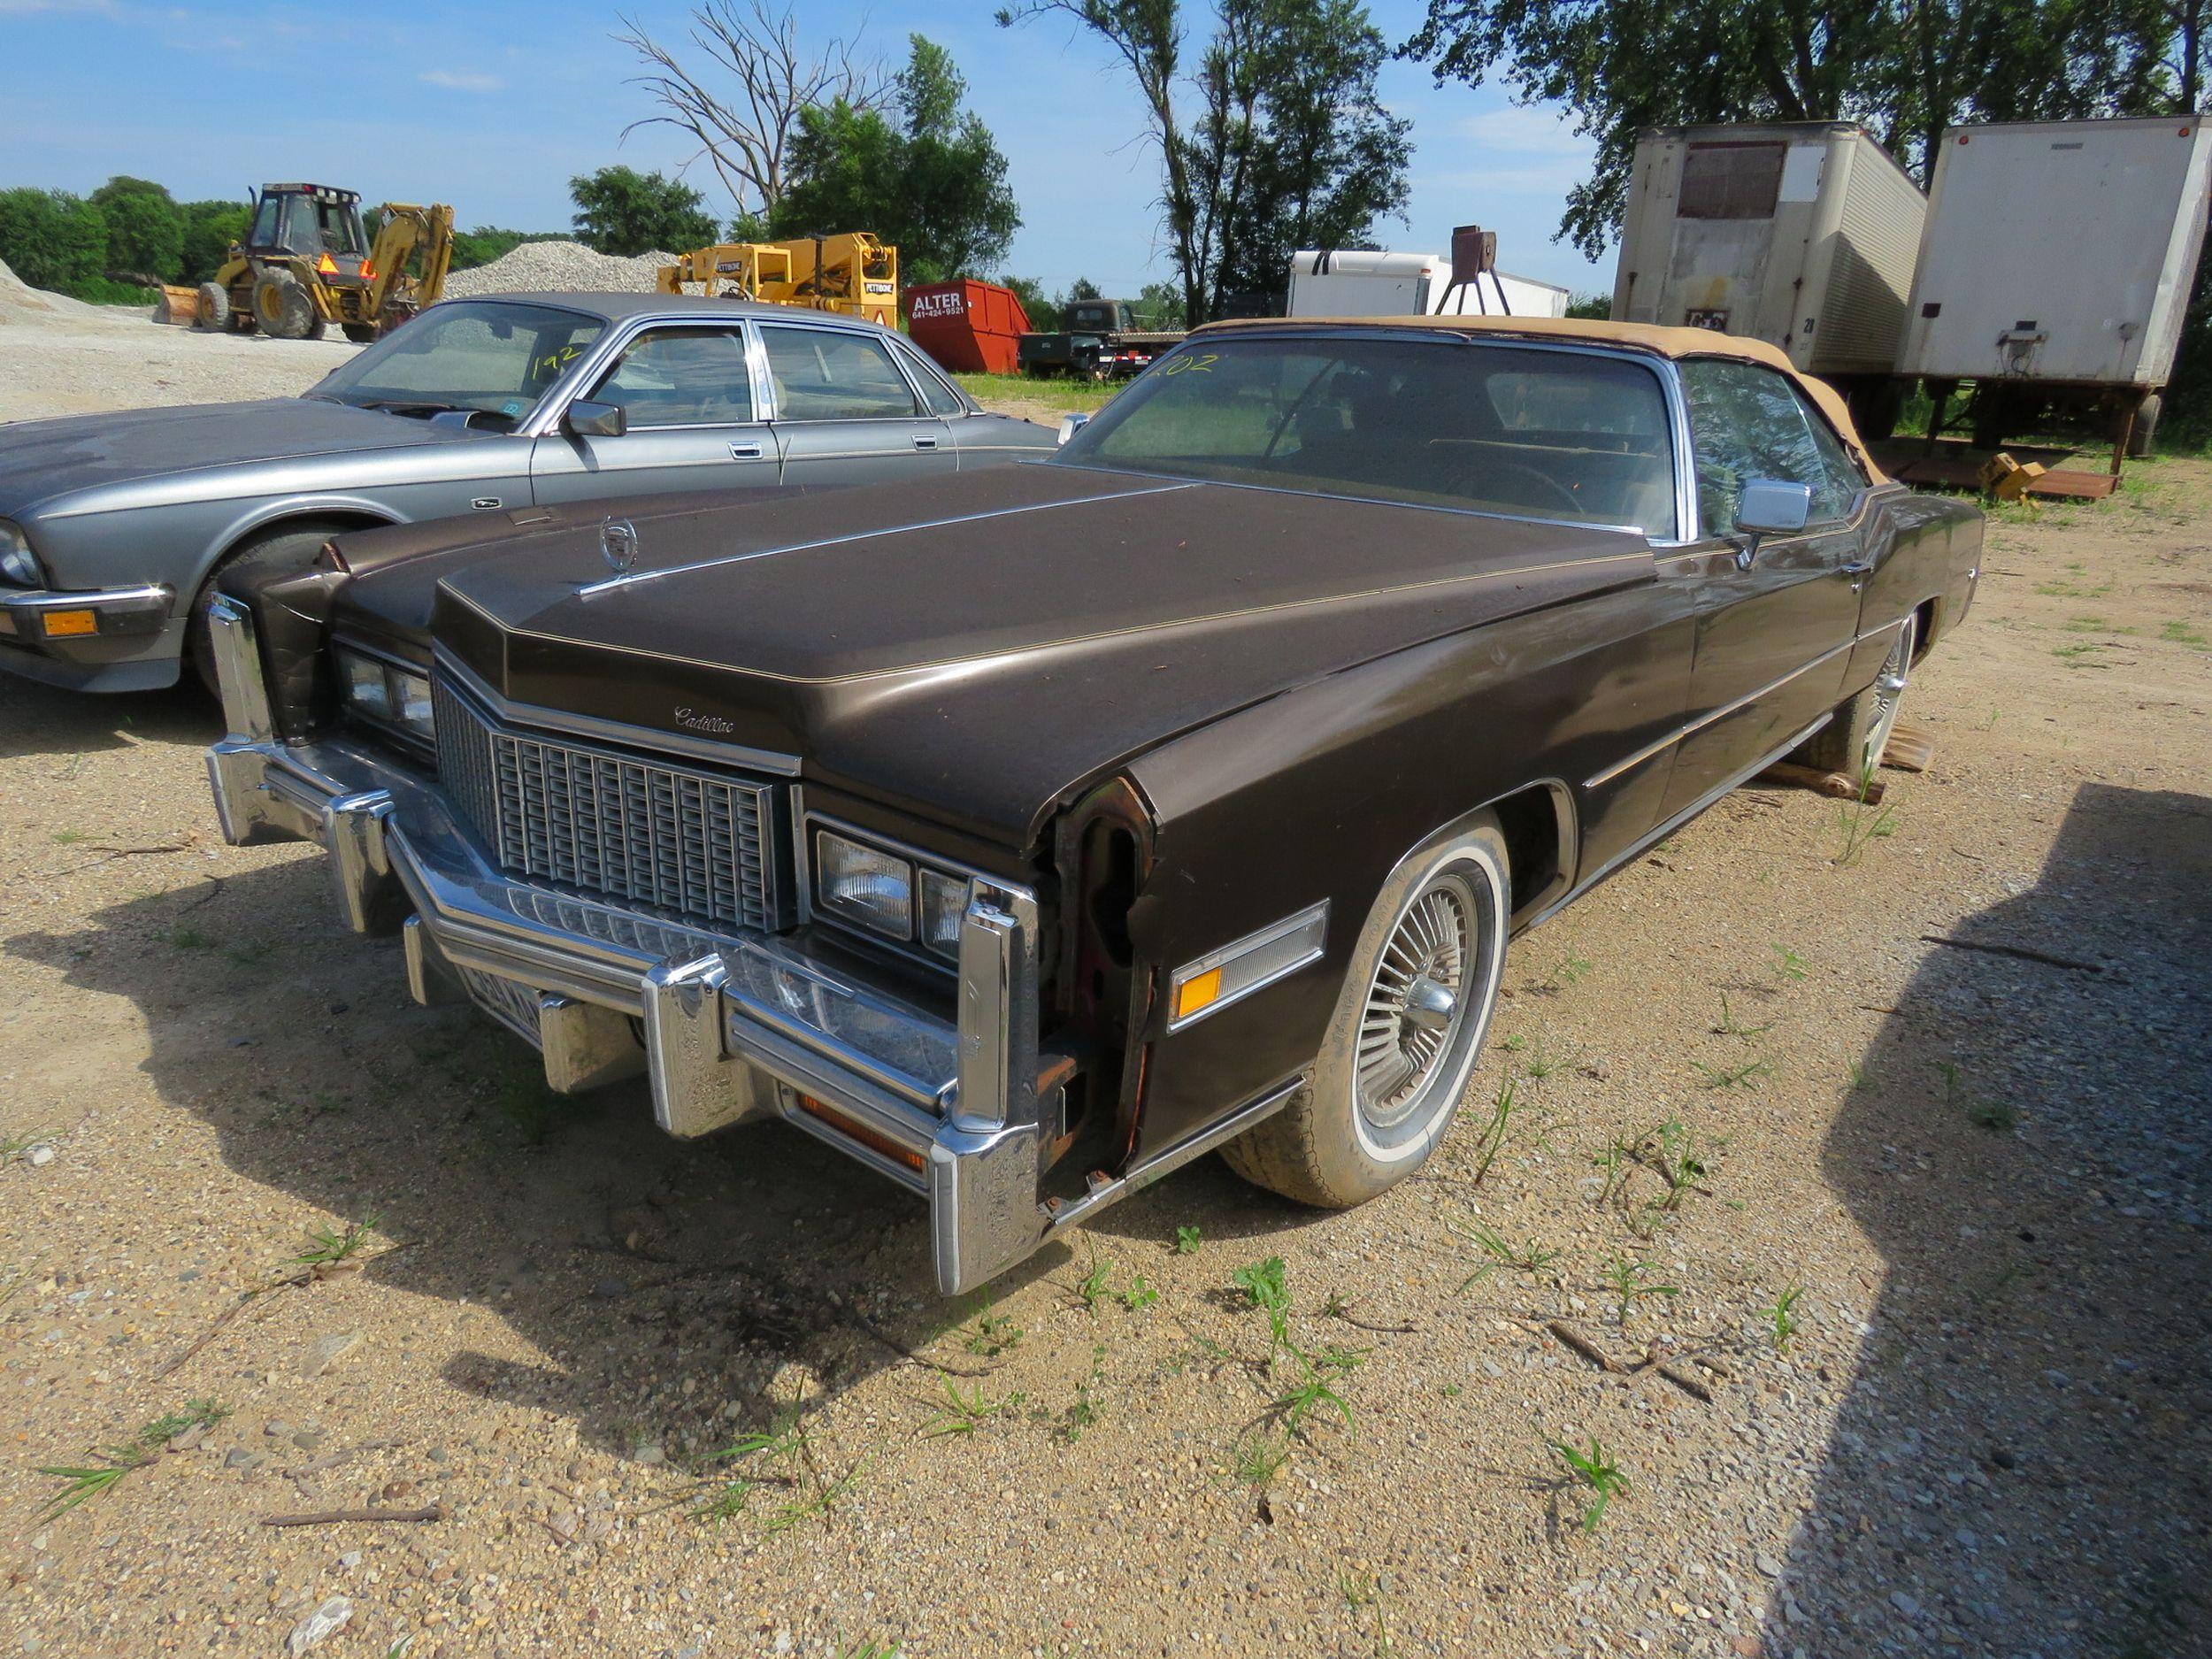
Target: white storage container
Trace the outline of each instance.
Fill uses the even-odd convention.
[[[1500,314],[1563,317],[1571,296],[1567,288],[1498,272],[1476,285],[1452,288],[1450,258],[1446,255],[1377,250],[1308,250],[1294,255],[1289,278],[1287,314],[1293,317],[1355,317]]]
[[[1898,371],[1940,381],[2001,378],[2056,386],[2157,388],[2168,380],[2182,328],[2205,227],[2212,127],[2188,117],[1980,125],[1948,130],[1942,138]]]
[[[1615,319],[1672,326],[1704,326],[1779,346],[1803,371],[1830,377],[1887,377],[1895,364],[1927,203],[1909,175],[1864,129],[1847,122],[1805,122],[1646,129],[1638,137],[1611,308]]]

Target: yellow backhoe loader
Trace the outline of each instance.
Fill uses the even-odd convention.
[[[684,293],[687,284],[703,285],[705,293],[722,297],[738,297],[862,317],[896,328],[898,311],[898,251],[864,231],[764,243],[723,244],[688,251],[658,271],[657,288],[666,294]]]
[[[375,210],[377,227],[373,243],[364,235],[359,194],[318,184],[265,184],[257,196],[250,227],[212,280],[190,288],[165,285],[157,320],[238,333],[258,329],[278,339],[318,339],[334,323],[352,340],[365,343],[439,299],[452,252],[454,218],[450,206],[386,203]]]

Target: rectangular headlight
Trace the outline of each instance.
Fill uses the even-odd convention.
[[[435,743],[435,732],[428,677],[357,652],[340,650],[337,655],[344,682],[344,696],[349,706],[370,719],[402,729],[426,743]]]
[[[825,830],[817,830],[815,844],[817,896],[825,910],[887,936],[902,941],[913,938],[914,869],[905,859]]]
[[[931,951],[957,960],[961,929],[967,902],[968,881],[925,868],[920,872],[921,942]]]

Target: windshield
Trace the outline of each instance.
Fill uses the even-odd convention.
[[[515,303],[456,301],[435,305],[330,374],[314,388],[314,395],[365,407],[386,407],[415,413],[461,409],[519,420],[603,331],[603,320],[577,311]]]
[[[1657,372],[1637,360],[1587,353],[1440,338],[1235,338],[1197,339],[1159,360],[1057,452],[1067,463],[1587,523],[1633,526],[1657,538],[1676,534],[1675,489],[1666,407]]]

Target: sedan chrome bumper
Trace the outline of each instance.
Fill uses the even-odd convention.
[[[1042,1091],[1036,1033],[1036,909],[1027,892],[975,882],[963,921],[958,991],[933,1007],[856,974],[850,958],[812,946],[806,936],[714,932],[514,878],[493,865],[428,780],[369,746],[344,739],[289,743],[273,737],[247,613],[219,598],[214,615],[217,662],[234,733],[210,748],[207,767],[225,837],[234,844],[298,838],[324,847],[339,914],[355,932],[403,934],[410,990],[425,1003],[465,996],[541,1050],[549,1087],[567,1092],[643,1073],[661,1126],[686,1138],[750,1119],[780,1118],[810,1133],[927,1200],[938,1286],[949,1296],[977,1286],[1032,1252],[1054,1229],[1055,1215],[1039,1202],[1047,1121],[1058,1123],[1057,1071]]]

